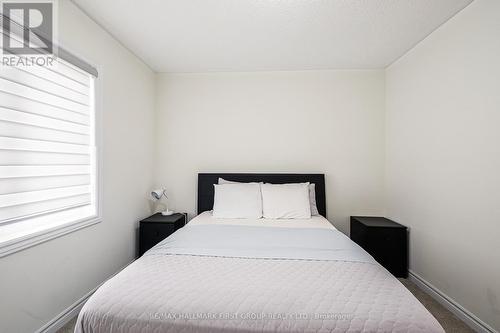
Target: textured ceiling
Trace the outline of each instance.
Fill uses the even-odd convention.
[[[72,0],[84,11],[157,72],[257,71],[266,70],[352,69],[384,68],[399,57],[473,0],[139,0]]]

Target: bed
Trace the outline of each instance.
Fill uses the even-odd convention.
[[[369,255],[326,220],[326,208],[324,176],[320,174],[198,174],[198,215],[185,226],[157,245],[114,277],[103,284],[87,302],[78,317],[75,333],[119,332],[376,332],[444,332],[436,320],[403,285]],[[280,220],[264,219],[218,219],[213,217],[210,211],[213,205],[213,186],[221,176],[229,180],[247,182],[258,181],[274,183],[307,182],[315,183],[317,204],[320,215],[308,219]]]

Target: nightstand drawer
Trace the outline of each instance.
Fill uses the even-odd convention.
[[[351,239],[359,245],[373,257],[380,264],[397,277],[407,277],[408,262],[407,229],[405,226],[381,217],[351,217]]]
[[[177,230],[174,225],[170,224],[163,225],[159,224],[151,224],[153,225],[143,226],[140,230],[140,236],[155,244],[164,239]]]
[[[370,232],[367,238],[366,245],[366,249],[379,263],[396,276],[403,277],[406,275],[406,257],[407,253],[406,248],[407,240],[406,233],[406,229],[376,228]]]

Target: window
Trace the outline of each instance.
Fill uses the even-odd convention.
[[[64,52],[66,59],[58,58],[56,65],[51,67],[33,66],[16,67],[8,66],[0,66],[0,256],[66,233],[98,221],[99,213],[98,155],[96,145],[95,72],[83,70],[82,61]]]

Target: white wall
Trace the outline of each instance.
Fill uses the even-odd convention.
[[[498,249],[500,228],[500,0],[477,0],[444,25],[393,65],[388,68],[386,80],[387,112],[387,216],[411,227],[410,268],[491,326],[500,329],[500,254]]]
[[[136,221],[150,213],[146,195],[152,186],[152,175],[154,148],[154,73],[81,12],[68,0],[58,2],[61,14],[59,31],[61,43],[98,66],[103,86],[102,95],[103,128],[104,218],[102,223],[86,228],[0,259],[0,332],[34,332],[127,263],[135,256],[135,235]]]
[[[171,195],[170,204],[176,210],[195,214],[197,172],[318,172],[326,174],[328,217],[344,232],[348,231],[348,216],[355,214],[381,214],[383,210],[384,138],[384,71],[303,71],[296,72],[221,73],[201,74],[162,74],[157,77],[158,119],[158,162],[156,166],[157,184],[166,186]]]

